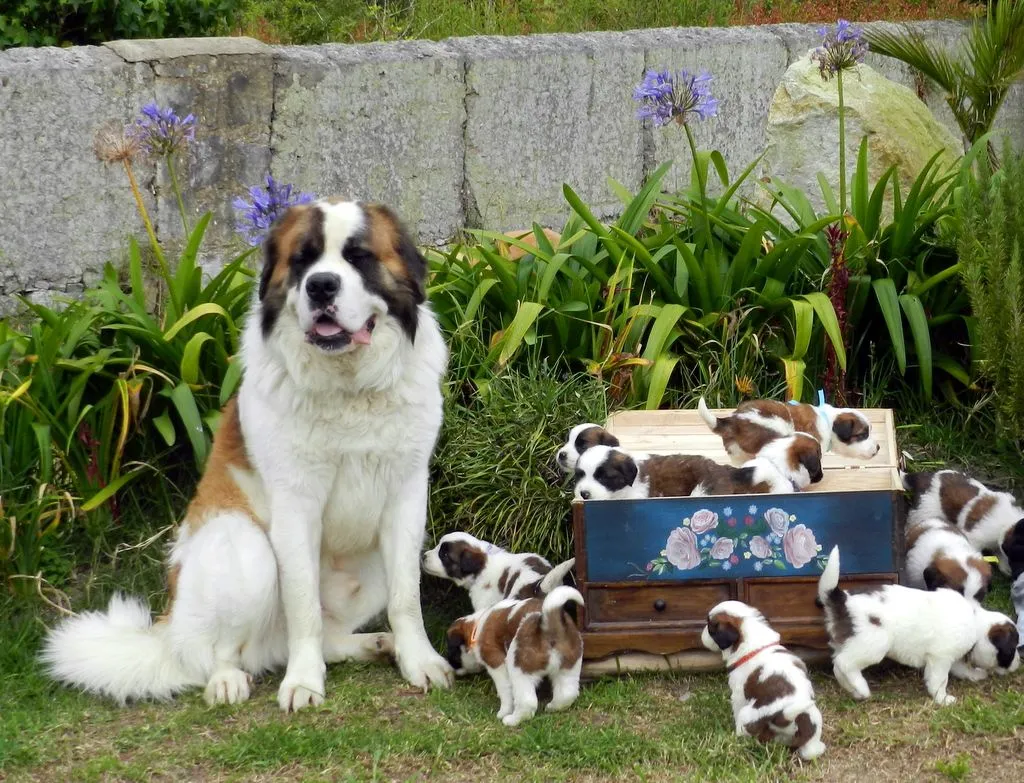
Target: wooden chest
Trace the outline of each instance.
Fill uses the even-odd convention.
[[[722,600],[737,599],[758,607],[782,636],[783,643],[810,659],[828,651],[822,614],[815,603],[817,581],[832,545],[840,545],[844,587],[899,582],[903,563],[903,502],[892,412],[886,409],[865,409],[881,449],[870,462],[825,454],[823,480],[804,492],[788,495],[757,495],[574,502],[573,514],[577,578],[585,603],[582,619],[586,668],[591,673],[639,668],[701,668],[721,666],[721,656],[704,650],[700,638],[709,609]],[[700,454],[724,463],[729,461],[720,441],[692,411],[629,412],[614,414],[606,425],[626,449],[657,454]]]

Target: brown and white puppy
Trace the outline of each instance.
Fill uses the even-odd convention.
[[[971,544],[960,529],[940,519],[925,519],[912,526],[908,526],[906,533],[906,569],[910,586],[922,589],[933,590],[943,587],[951,589],[980,604],[987,594],[992,576],[992,567]]]
[[[456,620],[447,632],[448,661],[458,675],[475,671],[482,665],[492,678],[499,695],[500,707],[497,715],[506,726],[514,726],[535,715],[538,705],[536,688],[548,676],[552,685],[552,699],[547,707],[548,711],[562,710],[572,704],[578,696],[583,647],[582,637],[566,605],[570,603],[583,604],[582,595],[572,587],[559,586],[543,599],[534,598],[523,601],[506,600],[480,612]]]
[[[833,655],[834,673],[841,686],[856,699],[862,700],[870,697],[870,689],[861,671],[887,658],[914,668],[923,668],[926,689],[938,705],[953,704],[956,699],[946,691],[949,675],[974,681],[984,679],[989,671],[1005,674],[1019,669],[1018,632],[1013,623],[1003,614],[986,610],[948,587],[925,591],[899,585],[887,585],[858,592],[842,590],[838,585],[840,572],[838,547],[834,547],[818,584],[818,602],[824,609]]]
[[[612,447],[617,447],[621,444],[618,439],[599,425],[591,423],[583,423],[572,428],[564,445],[560,447],[556,455],[556,462],[563,471],[571,474],[575,471],[580,455],[593,446],[602,445]]]
[[[944,470],[933,473],[924,472],[904,474],[904,486],[912,494],[912,506],[908,513],[908,527],[924,520],[938,518],[960,528],[974,548],[983,552],[990,552],[997,557],[1000,570],[1014,578],[1024,571],[1024,510],[1010,493],[991,490],[981,483],[958,471]]]
[[[872,437],[870,423],[864,414],[854,409],[833,407],[829,405],[813,406],[805,403],[789,404],[771,400],[750,400],[739,403],[732,415],[718,418],[710,412],[702,396],[698,404],[698,413],[710,429],[721,437],[726,450],[736,465],[760,453],[770,442],[797,432],[807,433],[818,440],[822,451],[860,459],[871,459],[880,449],[878,442]]]
[[[721,652],[727,667],[736,736],[749,736],[765,743],[775,740],[795,750],[802,759],[810,760],[822,755],[827,747],[821,742],[822,716],[815,703],[814,692],[805,664],[780,643],[780,636],[768,623],[758,610],[742,602],[731,600],[717,604],[709,613],[707,625],[702,632],[702,642],[707,649]]]
[[[291,712],[324,701],[326,663],[393,654],[403,676],[416,688],[450,685],[454,674],[426,637],[420,608],[420,563],[429,495],[429,464],[442,421],[446,344],[425,296],[427,263],[394,213],[382,205],[330,200],[292,207],[274,223],[266,242],[263,267],[241,340],[241,360],[245,370],[237,396],[225,405],[202,478],[169,552],[167,612],[154,623],[145,600],[115,597],[106,609],[65,619],[47,638],[42,655],[53,678],[119,700],[168,697],[188,687],[204,686],[210,703],[245,701],[249,697],[251,677],[269,669],[287,667],[277,693],[279,707]],[[393,634],[357,632],[386,611]]]
[[[423,553],[421,560],[422,570],[427,574],[449,580],[468,591],[473,610],[477,612],[490,607],[505,599],[524,600],[530,598],[542,598],[562,583],[576,562],[574,558],[564,562],[553,568],[545,558],[535,554],[515,554],[463,532],[453,532],[442,537],[436,547]]]
[[[620,449],[603,446],[593,447],[582,455],[577,465],[574,495],[577,500],[748,494],[786,494],[805,487],[822,476],[817,442],[806,436],[794,437],[791,452],[781,448],[777,460],[760,457],[750,461],[741,467],[721,465],[708,458],[694,455],[662,455],[630,454]],[[795,465],[790,461],[794,458],[800,460]],[[778,469],[781,462],[785,470]]]

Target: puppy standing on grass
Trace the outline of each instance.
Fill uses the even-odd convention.
[[[755,459],[740,468],[719,464],[703,456],[630,454],[620,449],[603,446],[592,447],[580,457],[576,470],[575,498],[579,500],[750,494],[786,494],[821,479],[820,450],[813,439],[803,436],[792,456],[797,462],[791,462],[788,456],[783,460],[788,469],[781,471],[775,462],[764,458]]]
[[[803,760],[811,760],[824,753],[826,746],[821,742],[822,717],[814,699],[814,691],[803,662],[781,645],[779,634],[771,628],[758,610],[742,602],[729,600],[718,604],[709,612],[707,625],[702,633],[702,642],[707,649],[721,652],[727,668],[735,726],[737,736],[750,736],[764,743],[775,740],[794,749]]]
[[[834,673],[841,686],[857,700],[869,699],[870,689],[861,671],[887,657],[899,663],[924,670],[926,690],[939,705],[953,704],[956,699],[946,691],[949,675],[976,681],[986,678],[988,670],[1003,674],[1017,670],[1020,664],[1017,630],[1006,615],[986,610],[952,590],[943,587],[931,592],[895,585],[888,585],[859,592],[849,592],[838,587],[840,572],[838,547],[834,547],[819,582],[818,600],[823,607],[833,655]]]
[[[906,536],[907,556],[906,569],[911,587],[933,590],[943,587],[951,589],[980,604],[987,594],[992,576],[992,567],[971,544],[960,529],[940,519],[925,519],[907,528]]]
[[[506,726],[514,726],[535,715],[538,706],[536,689],[545,676],[551,679],[553,696],[547,711],[562,710],[572,704],[578,696],[583,647],[581,634],[566,607],[569,603],[583,604],[582,596],[573,587],[559,586],[543,599],[520,601],[505,600],[492,607],[456,620],[447,632],[448,661],[458,674],[476,671],[482,663],[496,686],[500,701],[498,716]]]
[[[436,547],[423,553],[421,560],[422,569],[425,573],[451,581],[468,591],[473,609],[477,612],[490,607],[504,599],[522,600],[545,596],[562,583],[576,562],[574,558],[553,567],[546,559],[534,554],[515,554],[463,532],[456,532],[443,535]]]
[[[926,472],[903,474],[904,487],[913,495],[912,507],[908,513],[908,527],[927,519],[938,518],[961,529],[973,547],[980,551],[990,551],[997,556],[1000,571],[1014,578],[1024,571],[1024,511],[1010,493],[993,491],[981,483],[958,471],[944,470],[933,473]]]
[[[761,453],[771,442],[800,432],[808,434],[818,441],[822,451],[859,459],[871,459],[880,451],[880,444],[872,437],[870,424],[864,413],[848,408],[836,408],[828,405],[788,404],[772,400],[751,400],[740,403],[733,414],[720,418],[711,413],[702,397],[698,404],[698,413],[710,429],[721,437],[725,448],[734,464],[739,464]]]

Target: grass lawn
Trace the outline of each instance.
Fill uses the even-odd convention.
[[[423,694],[409,689],[393,668],[382,665],[340,665],[329,670],[328,698],[324,706],[287,717],[276,708],[277,676],[260,679],[248,704],[207,708],[197,690],[167,704],[142,704],[123,708],[53,685],[42,677],[33,660],[44,620],[11,598],[0,602],[0,627],[5,628],[0,653],[0,781],[169,780],[404,780],[438,777],[450,780],[759,780],[858,781],[955,780],[1020,781],[1024,773],[1024,672],[978,684],[952,682],[958,704],[938,709],[927,697],[919,673],[889,665],[869,671],[873,699],[858,705],[841,691],[826,668],[814,672],[829,750],[820,761],[804,765],[779,747],[734,738],[725,678],[719,673],[609,678],[586,684],[575,706],[565,713],[539,716],[518,729],[506,729],[495,717],[497,699],[488,677],[459,680],[453,690]],[[934,422],[908,426],[900,431],[901,443],[922,465],[956,456],[982,476],[1005,486],[1019,486],[1024,471],[1019,462],[995,454],[980,431],[959,421]],[[97,593],[107,593],[114,584],[150,595],[153,604],[159,577],[159,545],[122,554],[116,571],[95,575]],[[427,619],[432,638],[439,642],[447,621],[466,608],[465,597],[430,580]],[[1008,610],[1007,581],[1000,577],[988,604]]]

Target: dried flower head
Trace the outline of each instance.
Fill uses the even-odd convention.
[[[97,131],[94,138],[94,152],[99,160],[106,163],[131,163],[142,153],[142,145],[134,134],[129,132],[130,128],[114,123],[109,123],[100,127]]]
[[[669,70],[659,71],[651,69],[646,71],[640,85],[634,90],[633,99],[638,102],[637,117],[642,120],[650,118],[657,128],[673,121],[680,125],[685,125],[693,114],[703,121],[717,115],[718,101],[710,93],[711,76],[706,70],[695,76],[683,69],[674,77]]]
[[[143,107],[131,128],[132,133],[139,141],[149,154],[159,156],[168,156],[186,149],[195,138],[196,122],[194,115],[189,114],[183,118],[178,116],[171,106],[162,110],[154,101]]]
[[[818,64],[821,77],[826,81],[844,70],[848,70],[863,62],[868,50],[868,45],[863,37],[863,32],[860,28],[852,26],[847,20],[839,19],[834,29],[823,27],[818,30],[823,39],[822,44],[812,52],[811,59]]]
[[[753,380],[748,376],[737,376],[734,381],[737,392],[745,398],[750,398],[756,395],[756,387]]]
[[[295,191],[292,184],[280,184],[268,175],[263,186],[252,186],[248,192],[250,200],[239,197],[234,200],[233,205],[237,213],[236,232],[252,247],[261,244],[274,221],[284,213],[289,207],[310,202],[316,198],[312,194]]]

